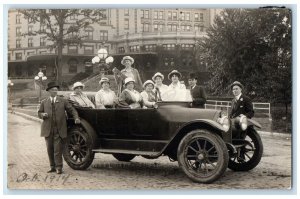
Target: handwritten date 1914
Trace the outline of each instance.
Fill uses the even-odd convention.
[[[16,182],[20,183],[25,182],[37,182],[54,183],[60,183],[65,184],[69,178],[70,176],[70,174],[62,175],[54,175],[56,174],[50,175],[43,175],[36,173],[32,175],[29,174],[25,172],[21,174],[17,177],[17,178]]]

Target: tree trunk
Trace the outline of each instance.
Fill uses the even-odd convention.
[[[58,44],[58,48],[57,53],[58,53],[57,68],[57,82],[61,87],[62,83],[61,85],[62,81],[62,64],[63,66],[62,59],[62,50],[63,48],[61,44]]]

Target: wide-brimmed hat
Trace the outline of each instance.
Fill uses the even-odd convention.
[[[59,89],[59,85],[55,82],[49,82],[47,85],[46,91],[50,90],[51,88],[56,87]]]
[[[189,79],[196,79],[197,80],[198,79],[195,73],[190,73],[189,75]]]
[[[152,84],[154,88],[154,82],[152,80],[148,80],[144,82],[143,87],[145,88],[148,84]]]
[[[125,87],[127,83],[131,82],[135,82],[135,80],[131,77],[127,77],[124,81],[124,83]]]
[[[174,74],[177,74],[179,79],[182,77],[181,73],[176,70],[171,71],[168,75],[168,79],[171,80],[171,76]]]
[[[233,87],[233,86],[237,85],[238,86],[243,90],[244,86],[238,81],[234,81],[230,86],[231,90]]]
[[[74,90],[75,88],[80,87],[84,87],[84,84],[80,82],[75,82],[73,85],[72,89]]]
[[[158,72],[157,73],[156,72],[152,78],[152,79],[154,82],[156,77],[161,77],[163,81],[164,77],[164,75],[162,73]]]
[[[124,61],[126,60],[130,60],[132,64],[134,63],[134,59],[132,57],[128,56],[124,56],[122,59],[121,64],[124,65]]]
[[[100,81],[99,82],[100,85],[102,85],[102,83],[107,82],[109,83],[109,79],[106,77],[102,77]]]

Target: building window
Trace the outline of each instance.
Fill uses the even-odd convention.
[[[142,10],[142,18],[147,19],[149,19],[149,10]]]
[[[27,51],[27,56],[33,55],[34,53],[34,51],[29,51],[28,53]]]
[[[15,56],[16,56],[16,60],[22,60],[22,53],[16,53]]]
[[[28,38],[28,47],[33,47],[33,38]]]
[[[182,25],[181,26],[181,30],[184,31],[191,31],[191,29],[190,25],[184,25],[186,24]]]
[[[166,57],[162,60],[164,60],[164,65],[167,67],[171,66],[171,67],[175,66],[174,58],[172,57]]]
[[[28,18],[28,23],[33,23],[33,18]]]
[[[94,54],[94,47],[92,46],[84,46],[84,54]]]
[[[200,21],[203,21],[203,13],[200,13]]]
[[[39,54],[47,54],[47,51],[45,50],[41,50],[40,49]]]
[[[129,29],[129,19],[124,19],[124,29],[127,30]]]
[[[33,26],[28,26],[28,34],[31,34],[33,31]]]
[[[172,14],[172,18],[173,20],[177,20],[177,12],[173,12]]]
[[[180,17],[181,20],[185,20],[185,13],[183,12],[181,12]]]
[[[149,32],[149,24],[148,23],[144,23],[143,22],[142,27],[143,32]]]
[[[158,11],[154,11],[154,19],[158,19]]]
[[[199,21],[200,17],[199,19],[199,13],[195,13],[194,15],[194,19],[195,21]]]
[[[183,50],[190,50],[195,46],[192,44],[182,44],[181,47]]]
[[[186,13],[185,15],[185,19],[186,21],[190,21],[190,13]]]
[[[136,45],[134,46],[130,46],[130,52],[139,52],[140,50],[140,46]]]
[[[16,36],[21,36],[21,27],[16,27]]]
[[[156,45],[154,44],[150,44],[152,45],[145,45],[145,51],[149,52],[154,51],[156,51]]]
[[[158,19],[163,19],[163,11],[159,11],[159,15]]]
[[[102,30],[100,30],[100,41],[107,41],[108,39],[108,31]]]
[[[123,47],[119,47],[118,50],[119,53],[125,53],[125,48]]]
[[[168,31],[170,32],[177,31],[177,24],[168,24]]]
[[[124,16],[129,16],[129,9],[124,9]]]
[[[163,44],[163,49],[166,50],[175,50],[175,44]]]
[[[88,40],[93,40],[93,28],[92,27],[88,27],[86,28],[85,29],[85,39]]]
[[[172,20],[172,12],[170,11],[168,11],[168,20]]]
[[[69,67],[69,73],[77,73],[77,69],[78,61],[75,59],[70,59],[68,63]]]
[[[46,38],[45,37],[41,37],[40,40],[40,46],[46,46]]]
[[[17,14],[19,15],[16,15],[16,24],[21,24],[21,15]]]
[[[77,45],[72,45],[68,46],[68,53],[71,54],[77,54],[78,53],[78,49]]]
[[[16,41],[16,48],[21,48],[21,40],[19,39],[17,40]]]
[[[42,32],[46,32],[46,27],[48,27],[44,24],[40,24],[40,31]]]
[[[163,31],[163,24],[159,24],[155,23],[154,26],[154,31]]]

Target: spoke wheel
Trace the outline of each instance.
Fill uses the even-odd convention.
[[[228,161],[229,157],[227,148],[223,140],[218,136],[206,130],[194,130],[186,135],[181,141],[178,148],[178,161],[179,165],[187,176],[192,180],[196,182],[206,183],[210,183],[216,180],[223,175],[228,165]]]
[[[135,158],[135,155],[130,154],[126,154],[114,153],[116,154],[112,154],[114,158],[115,158],[120,161],[128,162]]]
[[[263,146],[262,141],[259,135],[254,129],[250,128],[247,132],[245,139],[247,141],[244,145],[236,147],[237,151],[238,152],[230,157],[230,158],[228,167],[233,170],[236,171],[247,171],[252,169],[256,167],[259,163],[261,159],[263,152]]]
[[[73,128],[68,131],[68,136],[66,140],[64,151],[63,155],[65,160],[70,167],[76,170],[83,170],[89,167],[91,164],[94,158],[94,152],[92,152],[93,146],[93,142],[92,138],[83,128],[79,127],[75,128]]]

